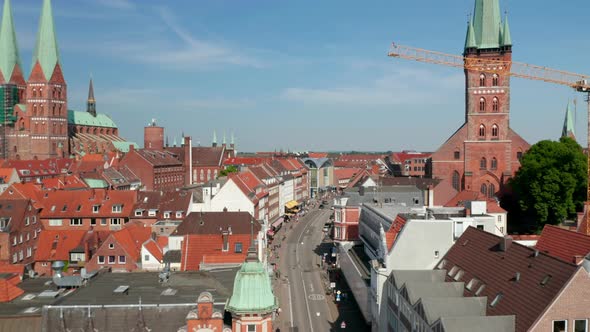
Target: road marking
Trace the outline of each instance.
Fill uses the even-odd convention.
[[[294,326],[293,308],[292,298],[291,293],[291,286],[289,282],[288,286],[289,298],[290,316],[291,324],[291,328],[295,327]]]
[[[320,301],[325,299],[325,296],[322,294],[311,294],[307,297],[311,300],[316,301]]]
[[[304,300],[306,305],[307,311],[310,327],[310,331],[313,332],[313,325],[311,317],[311,314],[308,301],[307,300],[307,293],[305,285],[302,271],[300,271],[301,279],[304,292]]]
[[[314,292],[314,290],[313,283],[310,283],[310,291],[313,292]]]

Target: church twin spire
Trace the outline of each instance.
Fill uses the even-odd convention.
[[[51,0],[44,0],[40,18],[36,44],[34,49],[32,63],[32,68],[34,68],[37,62],[40,65],[46,80],[50,80],[53,75],[55,68],[60,63],[60,58],[52,11]]]
[[[11,0],[5,0],[3,10],[2,20],[0,28],[0,72],[6,82],[10,81],[16,67],[20,70],[22,70],[22,68],[15,30],[11,5]]]
[[[510,30],[507,15],[502,23],[501,18],[499,0],[476,0],[475,3],[474,13],[468,24],[465,46],[465,50],[472,49],[494,49],[504,47],[508,47],[512,45]]]

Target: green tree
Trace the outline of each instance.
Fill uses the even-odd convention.
[[[547,140],[541,141],[533,145],[521,159],[521,167],[511,182],[514,192],[519,199],[519,204],[522,210],[536,219],[539,230],[545,224],[558,224],[576,213],[576,209],[581,209],[586,198],[587,168],[587,160],[580,145],[573,139],[564,136],[558,142]]]
[[[236,167],[232,165],[228,166],[224,169],[219,172],[219,177],[227,176],[228,174],[238,172],[238,171],[237,167]]]

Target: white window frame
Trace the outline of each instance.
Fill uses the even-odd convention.
[[[164,212],[163,214],[163,218],[165,219],[169,219],[170,217],[170,212]]]
[[[558,322],[565,322],[565,327],[564,331],[567,332],[568,330],[568,321],[567,319],[563,319],[561,320],[552,320],[551,331],[556,331],[554,330],[555,328],[555,323]]]
[[[92,212],[95,213],[99,213],[100,207],[100,205],[93,205]]]
[[[114,249],[115,248],[114,243],[109,243],[109,249]]]
[[[144,261],[150,261],[150,256],[151,255],[148,254],[144,255]]]
[[[135,212],[135,216],[138,217],[142,216],[143,215],[143,211],[139,210],[136,210]]]
[[[50,219],[49,222],[49,226],[62,226],[63,222],[63,220],[61,219]]]
[[[98,256],[97,261],[98,264],[105,264],[106,261],[105,256]]]
[[[117,256],[115,255],[109,255],[107,259],[108,264],[116,264],[116,262]],[[110,258],[113,257],[113,261],[111,262]]]
[[[30,247],[28,247],[26,253],[26,257],[28,258],[32,256],[32,248]]]
[[[25,219],[25,226],[28,226],[30,223],[30,217],[27,216]]]
[[[70,219],[70,226],[83,226],[83,219],[81,218],[74,218]]]
[[[151,217],[155,217],[156,215],[156,210],[148,210],[148,216]]]
[[[115,213],[121,213],[123,208],[123,205],[121,204],[116,204],[112,206],[112,212]]]
[[[117,226],[121,225],[121,218],[111,218],[110,223],[110,225],[117,225]]]
[[[126,256],[124,255],[119,255],[118,258],[118,263],[121,264],[126,264]],[[123,258],[123,260],[120,259]]]
[[[175,217],[178,218],[182,218],[182,212],[176,212]]]

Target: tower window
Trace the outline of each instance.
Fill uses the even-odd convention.
[[[516,155],[518,160],[521,161],[523,154],[520,150]]]
[[[36,116],[37,114],[37,104],[33,104],[33,115]]]
[[[488,189],[486,184],[482,184],[480,188],[480,191],[482,194],[487,196],[488,194]]]
[[[486,134],[486,129],[484,125],[482,123],[479,128],[479,137],[481,138],[485,138]]]
[[[454,159],[456,160],[460,160],[460,151],[455,151],[454,154]]]
[[[492,170],[496,170],[497,168],[497,159],[494,157],[491,161],[491,168]]]
[[[498,138],[499,134],[499,128],[495,123],[492,127],[492,137],[494,138]]]
[[[492,85],[494,86],[498,86],[498,78],[499,78],[497,74],[494,74],[492,78]]]
[[[481,157],[483,158],[480,161],[480,169],[484,170],[487,169],[487,161],[485,157]]]
[[[486,106],[486,102],[485,98],[481,97],[479,103],[479,108],[480,112],[485,112]]]
[[[499,110],[499,101],[497,97],[495,97],[494,96],[492,105],[492,109],[494,112],[498,112]]]
[[[486,76],[483,74],[481,74],[480,77],[480,87],[484,87],[486,82]]]
[[[490,197],[490,198],[494,197],[496,191],[495,186],[494,184],[490,184],[488,190],[488,197]]]
[[[33,97],[37,97],[37,92],[36,88],[33,88],[32,94],[33,92]]]
[[[456,171],[453,172],[452,183],[453,187],[455,190],[460,191],[460,176],[458,172]]]

